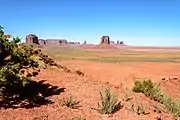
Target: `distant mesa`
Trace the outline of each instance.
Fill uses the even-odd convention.
[[[77,42],[68,41],[65,39],[38,39],[38,37],[34,34],[30,34],[26,36],[26,43],[29,44],[44,45],[48,46],[51,45],[55,46],[60,45],[80,46],[81,44],[80,42],[76,41]],[[124,45],[123,41],[119,41],[119,39],[116,44],[116,42],[112,40],[110,42],[110,37],[108,36],[102,36],[100,42],[100,44],[96,46],[95,44],[95,46],[98,48],[114,48],[119,46],[120,45]],[[88,45],[86,41],[85,40],[83,44],[82,42],[82,47],[83,45],[86,46],[94,46],[90,44],[89,43]]]
[[[46,41],[42,39],[40,39],[38,40],[40,45],[46,45]]]
[[[117,45],[118,44],[121,42],[117,41]]]
[[[39,41],[37,36],[33,34],[30,34],[26,36],[26,43],[31,44],[38,44],[39,46]]]
[[[88,42],[84,41],[83,45],[87,45],[87,43]]]
[[[110,41],[111,46],[112,45],[115,45],[116,43],[114,41]]]
[[[67,40],[63,39],[62,39],[58,41],[60,42],[58,43],[63,44],[68,44]]]
[[[100,44],[106,44],[110,45],[110,40],[109,36],[103,36],[102,35]]]
[[[103,49],[115,49],[115,46],[110,44],[115,43],[114,41],[110,41],[110,37],[108,36],[102,36],[101,39],[100,44],[96,47]]]
[[[75,44],[80,44],[80,42],[69,42],[65,39],[38,39],[38,37],[37,36],[33,34],[30,34],[26,36],[26,43],[29,44],[45,45],[60,45]]]
[[[68,44],[76,45],[80,45],[80,42],[68,42]]]
[[[119,44],[123,45],[125,43],[122,41],[117,41],[117,44]]]
[[[43,42],[41,42],[42,44],[40,45],[61,45],[62,44],[63,45],[67,44],[67,40],[63,39],[48,39],[42,40],[44,39],[40,39],[38,40]]]
[[[6,38],[11,38],[13,36],[9,34],[7,34],[3,36]]]

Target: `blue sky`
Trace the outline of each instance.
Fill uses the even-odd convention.
[[[110,36],[111,40],[121,40],[125,43],[130,45],[163,46],[180,46],[180,0],[30,0],[0,0],[1,5],[0,9],[1,13],[0,18],[0,24],[5,28],[5,32],[9,33],[13,35],[18,36],[24,39],[27,34],[32,33],[36,34],[40,38],[61,38],[73,41],[78,41],[82,42],[85,40],[89,43],[99,44],[101,36],[106,35]]]

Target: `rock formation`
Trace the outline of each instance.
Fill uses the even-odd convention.
[[[110,44],[110,40],[109,36],[103,36],[102,35],[100,44]]]
[[[123,41],[117,41],[117,44],[124,44]]]
[[[68,44],[79,45],[80,45],[80,42],[68,42]]]
[[[60,42],[58,43],[63,44],[67,44],[68,43],[67,40],[63,39],[58,41]]]
[[[80,45],[80,42],[69,42],[65,39],[38,39],[38,37],[37,36],[33,34],[30,34],[26,36],[26,42],[27,44],[31,44],[46,45],[68,45],[66,44],[73,45]]]
[[[26,36],[26,43],[29,44],[38,44],[39,46],[39,41],[37,36],[33,34],[30,34]]]
[[[42,45],[46,45],[46,41],[42,39],[39,39],[39,44]]]
[[[115,45],[116,43],[114,41],[110,41],[110,44]]]
[[[87,45],[87,43],[88,42],[84,41],[83,45]]]
[[[6,38],[11,38],[13,36],[9,34],[7,34],[3,36]]]
[[[121,42],[117,41],[117,45],[118,44]]]
[[[63,39],[48,39],[42,40],[44,39],[39,39],[39,43],[43,45],[43,44],[50,45],[54,45],[67,44],[68,43],[67,40]]]
[[[47,39],[45,40],[47,45],[59,45],[60,41],[59,43],[59,39]]]
[[[124,44],[122,40],[119,44]]]

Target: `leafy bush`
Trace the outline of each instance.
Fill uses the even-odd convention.
[[[164,95],[163,99],[163,103],[169,112],[174,113],[172,114],[176,117],[180,117],[180,101],[178,100],[175,101],[169,97],[165,95]]]
[[[5,35],[2,27],[0,27],[0,94],[1,98],[5,99],[8,98],[13,98],[17,97],[21,95],[22,89],[20,89],[24,87],[31,81],[31,77],[37,75],[39,71],[38,68],[38,64],[37,62],[33,60],[33,48],[32,46],[22,45],[19,44],[20,40],[18,37],[14,38],[11,40]],[[31,73],[26,71],[26,70],[30,70],[32,71]]]
[[[100,91],[101,101],[102,102],[98,103],[98,109],[101,114],[109,114],[113,113],[117,111],[122,107],[121,102],[118,103],[118,100],[116,95],[110,93],[110,91],[107,87],[105,91],[103,95]]]
[[[156,84],[153,86],[153,90],[152,88],[149,95],[150,98],[161,103],[163,102],[163,98],[164,94],[161,89],[160,86],[160,84]]]
[[[74,96],[71,96],[69,97],[65,100],[64,98],[63,105],[68,107],[74,109],[78,108],[77,104],[79,104],[79,102],[75,102],[77,101],[72,97]]]
[[[168,96],[163,93],[160,88],[160,84],[156,84],[152,85],[154,84],[149,80],[144,80],[143,82],[139,81],[137,81],[136,80],[135,85],[132,90],[135,92],[142,93],[146,95],[148,97],[163,104],[164,106],[165,104],[166,109],[170,112],[176,117],[180,117],[180,101],[178,100],[174,100]]]
[[[65,88],[58,88],[58,86],[53,86],[47,83],[46,84],[44,79],[38,82],[32,80],[32,77],[37,76],[40,71],[38,67],[40,65],[34,59],[37,55],[38,52],[35,49],[35,47],[24,44],[20,44],[20,40],[18,37],[14,38],[11,39],[11,35],[8,35],[4,34],[3,27],[0,26],[0,107],[7,108],[20,108],[18,107],[27,108],[31,108],[37,106],[35,107],[42,105],[52,103],[52,102],[48,97],[50,96],[59,94],[64,91]]]
[[[144,93],[145,95],[149,96],[150,93],[153,87],[153,84],[151,80],[143,80],[142,82],[140,81],[135,81],[135,85],[132,90],[134,92],[140,93]]]
[[[163,100],[163,93],[160,88],[160,84],[153,84],[151,80],[144,80],[141,82],[142,81],[137,81],[136,80],[135,85],[132,90],[135,92],[139,93],[143,93],[144,94],[148,97],[149,97],[154,100],[160,102],[164,101]]]

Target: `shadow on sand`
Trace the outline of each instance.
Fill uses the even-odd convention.
[[[29,108],[38,107],[42,105],[50,104],[54,103],[49,99],[49,97],[54,95],[58,95],[62,92],[64,92],[65,88],[59,88],[58,86],[54,86],[48,83],[45,83],[46,80],[42,80],[38,82],[34,81],[32,81],[24,87],[19,87],[18,94],[14,94],[10,96],[12,97],[6,97],[1,101],[0,102],[0,107],[5,109],[10,108]]]

